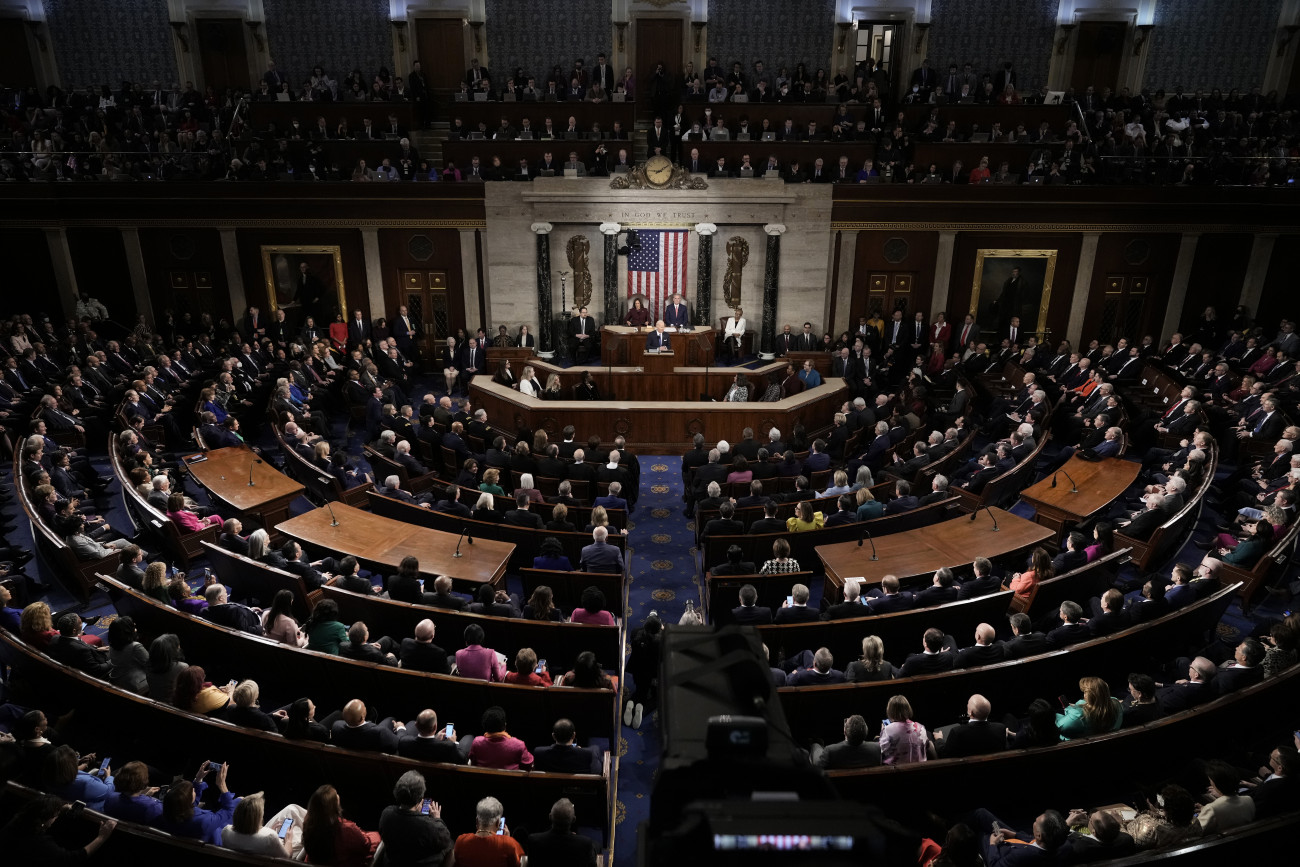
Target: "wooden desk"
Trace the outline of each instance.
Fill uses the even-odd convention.
[[[1060,471],[1021,491],[1021,497],[1036,508],[1035,521],[1059,534],[1067,524],[1074,524],[1102,509],[1123,493],[1136,479],[1141,467],[1140,463],[1114,458],[1092,463],[1075,455]]]
[[[376,564],[395,573],[403,557],[410,555],[419,558],[421,576],[430,577],[447,574],[462,589],[477,590],[478,585],[502,586],[507,563],[515,548],[514,544],[479,538],[461,543],[462,558],[453,558],[458,536],[376,515],[341,503],[332,503],[333,514],[340,524],[332,527],[329,509],[317,509],[279,524],[278,531],[305,544],[353,555],[365,563]]]
[[[493,424],[525,426],[532,430],[545,429],[554,441],[568,423],[587,434],[598,434],[607,442],[622,434],[630,446],[647,450],[687,450],[695,433],[700,433],[709,441],[735,438],[746,426],[762,432],[774,427],[787,432],[797,423],[804,425],[810,438],[819,435],[831,425],[834,414],[842,405],[848,392],[840,379],[774,403],[707,403],[696,401],[630,401],[622,399],[595,401],[544,401],[525,396],[479,376],[470,385],[473,406],[485,409]],[[713,369],[711,382],[717,391],[730,379],[731,369]],[[703,379],[706,373],[701,369],[686,371]]]
[[[865,584],[876,584],[887,574],[896,575],[902,580],[934,572],[943,567],[957,568],[980,556],[994,559],[1043,542],[1053,535],[1046,527],[996,508],[991,510],[999,529],[995,533],[989,512],[982,509],[967,516],[916,530],[882,536],[874,540],[879,559],[872,562],[870,543],[846,542],[818,547],[816,551],[822,562],[826,574],[824,592],[837,599],[846,578],[861,576]]]
[[[228,509],[239,513],[241,518],[250,518],[270,532],[280,522],[287,520],[289,503],[306,490],[302,485],[292,480],[258,457],[248,448],[227,447],[207,451],[203,456],[207,459],[194,462],[195,455],[185,456],[184,461],[192,477]],[[253,485],[249,485],[251,468]]]
[[[573,387],[580,382],[584,374],[590,373],[604,401],[616,401],[623,403],[634,401],[659,401],[698,402],[699,394],[707,393],[720,401],[737,373],[745,372],[751,384],[751,401],[757,402],[762,395],[768,374],[775,372],[784,374],[785,360],[781,359],[754,369],[743,369],[711,367],[674,367],[675,358],[671,353],[658,356],[634,348],[634,366],[594,367],[581,366],[562,368],[538,358],[529,361],[541,382],[546,384],[551,374],[558,374],[564,399],[571,399]],[[523,368],[516,363],[513,367],[517,375]],[[510,352],[518,350],[498,350]]]
[[[603,365],[609,366],[642,364],[647,355],[645,349],[648,336],[654,329],[650,327],[639,329],[626,326],[604,326],[601,331],[601,359]],[[714,328],[696,327],[693,331],[669,333],[669,342],[673,363],[667,368],[687,366],[705,367],[713,363],[717,332]]]

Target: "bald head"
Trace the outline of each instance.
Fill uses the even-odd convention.
[[[361,700],[355,699],[348,702],[344,707],[342,711],[342,718],[349,727],[355,727],[360,725],[365,721],[366,713],[366,707]]]
[[[967,712],[971,720],[986,721],[991,713],[991,704],[988,699],[983,696],[978,694],[974,694],[968,699]]]

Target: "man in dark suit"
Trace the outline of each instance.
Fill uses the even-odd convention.
[[[85,643],[82,639],[83,624],[80,616],[75,613],[67,613],[60,617],[57,624],[59,633],[47,646],[48,655],[60,662],[92,676],[106,679],[112,667],[108,659],[107,648],[97,649]]]
[[[458,594],[452,592],[453,583],[451,578],[445,575],[439,575],[434,582],[434,593],[426,597],[429,605],[440,608],[457,611],[464,611],[468,608],[469,600]]]
[[[434,508],[435,511],[450,514],[457,517],[467,519],[472,517],[472,511],[465,505],[459,502],[460,488],[455,485],[449,485],[445,490],[445,499],[438,501]]]
[[[882,579],[880,589],[871,591],[868,595],[872,597],[867,603],[870,608],[870,613],[876,615],[908,610],[916,607],[916,598],[911,592],[902,592],[899,579],[893,575],[885,575]]]
[[[781,532],[786,531],[786,522],[776,517],[777,505],[773,500],[764,504],[764,517],[755,521],[750,527],[748,534],[752,535]]]
[[[1014,637],[1004,645],[1006,659],[1019,659],[1047,652],[1050,648],[1047,637],[1044,633],[1034,631],[1032,622],[1028,615],[1023,613],[1017,613],[1010,618],[1010,623]]]
[[[397,737],[397,754],[407,758],[429,762],[442,762],[462,765],[467,763],[467,755],[461,751],[454,728],[449,733],[439,726],[437,714],[431,709],[424,709],[417,716]]]
[[[1189,665],[1187,678],[1179,680],[1171,684],[1160,686],[1156,691],[1156,701],[1165,715],[1171,715],[1209,701],[1217,697],[1213,682],[1217,671],[1212,661],[1204,657],[1197,656]]]
[[[757,606],[757,589],[751,584],[746,584],[739,591],[740,606],[732,609],[731,614],[734,621],[740,625],[765,625],[773,622],[773,617],[771,609],[765,606]]]
[[[709,520],[705,525],[701,533],[701,539],[706,539],[712,536],[719,535],[735,536],[745,534],[743,523],[734,518],[735,507],[730,501],[724,501],[718,505],[719,517]]]
[[[909,656],[905,661],[900,672],[900,678],[952,670],[955,665],[955,654],[945,647],[945,637],[942,631],[936,628],[928,628],[923,635],[923,651]]]
[[[918,499],[911,494],[911,484],[904,480],[899,480],[896,484],[896,497],[888,502],[885,507],[885,515],[896,514],[918,508]]]
[[[1237,646],[1234,653],[1234,659],[1221,664],[1214,679],[1214,685],[1218,694],[1223,695],[1254,685],[1262,681],[1264,675],[1262,663],[1266,651],[1261,642],[1254,638],[1248,637]]]
[[[560,864],[578,867],[594,867],[596,860],[595,844],[591,839],[573,830],[576,824],[576,814],[572,802],[566,798],[560,798],[552,807],[550,813],[551,826],[549,830],[528,835],[524,847],[531,861],[540,864]]]
[[[833,655],[827,647],[821,647],[813,655],[813,663],[811,667],[797,669],[788,676],[787,685],[794,686],[823,685],[845,683],[845,677],[843,672],[833,667]]]
[[[365,704],[356,698],[346,704],[342,711],[342,718],[334,723],[331,732],[331,741],[342,748],[389,753],[396,753],[398,746],[398,734],[405,731],[405,725],[397,723],[390,716],[377,723],[366,720],[367,710]]]
[[[689,310],[681,295],[674,295],[673,303],[664,307],[663,320],[665,325],[682,329],[690,329]]]
[[[673,159],[674,141],[670,130],[664,125],[661,117],[656,116],[653,124],[647,134],[647,155],[652,156],[658,153]]]
[[[502,518],[502,523],[506,525],[544,530],[546,525],[539,514],[530,511],[530,500],[527,493],[522,491],[515,495],[516,508],[506,511]]]
[[[728,559],[726,563],[717,565],[709,571],[714,576],[741,575],[750,575],[756,573],[755,563],[742,560],[743,550],[739,545],[730,545],[727,554]]]
[[[984,862],[987,867],[1049,867],[1057,862],[1057,851],[1067,835],[1068,829],[1061,814],[1054,810],[1045,811],[1034,820],[1032,835],[1019,834],[1001,822],[987,810],[977,809],[970,820],[982,845]]]
[[[533,749],[534,760],[533,769],[539,771],[575,774],[597,773],[601,762],[598,750],[576,746],[576,732],[574,723],[565,717],[555,721],[552,731],[553,745],[537,747]]]
[[[645,350],[648,352],[671,352],[670,341],[671,335],[665,331],[665,321],[661,319],[656,322],[655,330],[648,333],[645,342]]]
[[[843,589],[843,601],[829,606],[822,613],[820,619],[826,621],[868,616],[871,612],[861,597],[861,586],[857,580],[847,580]]]
[[[947,567],[941,567],[934,575],[932,579],[932,585],[915,594],[916,605],[923,608],[957,601],[959,594],[954,575],[951,569]]]
[[[856,505],[854,496],[850,494],[842,494],[837,499],[837,511],[825,520],[824,527],[834,527],[857,522]]]
[[[624,568],[622,553],[619,548],[607,542],[609,531],[604,526],[597,526],[592,531],[593,543],[582,548],[580,557],[579,570],[587,572],[596,572],[617,574],[623,572]]]
[[[348,323],[348,339],[349,349],[364,344],[365,340],[369,338],[371,333],[370,324],[364,319],[361,309],[356,309]]]
[[[1087,623],[1082,621],[1082,608],[1078,603],[1068,600],[1061,603],[1058,614],[1063,624],[1047,633],[1047,643],[1052,650],[1090,639],[1092,635]]]
[[[1124,608],[1124,596],[1118,589],[1110,588],[1098,600],[1094,600],[1095,604],[1093,615],[1086,623],[1092,638],[1107,635],[1123,630],[1129,626],[1130,622]]]
[[[1083,534],[1077,531],[1072,531],[1067,538],[1066,548],[1053,559],[1052,564],[1054,574],[1060,575],[1078,568],[1087,563],[1087,555],[1085,550],[1087,542]]]
[[[968,668],[1001,662],[1005,659],[1005,647],[1004,643],[996,639],[996,632],[990,624],[980,623],[975,630],[975,644],[968,648],[963,649],[958,653],[955,665],[957,669]]]
[[[416,624],[413,637],[404,638],[401,643],[399,654],[401,668],[438,674],[450,674],[446,651],[434,643],[436,627],[432,620],[425,619]],[[392,593],[393,583],[390,581],[390,598],[396,598]],[[434,604],[431,598],[424,604]],[[432,598],[435,594],[423,594]]]
[[[823,748],[818,744],[814,744],[810,754],[813,764],[824,770],[861,768],[879,766],[882,762],[879,743],[868,738],[868,726],[862,715],[854,714],[844,721],[844,740]]]
[[[585,306],[579,309],[578,315],[569,320],[567,327],[567,334],[571,356],[576,360],[580,360],[589,356],[597,350],[599,335],[595,319],[589,315],[588,310]]]
[[[203,592],[208,604],[206,609],[201,613],[202,617],[214,623],[254,635],[262,635],[263,630],[258,613],[241,604],[229,602],[225,586],[218,584],[209,585]]]
[[[1150,538],[1155,529],[1163,524],[1173,513],[1170,509],[1172,497],[1159,493],[1150,493],[1145,496],[1146,509],[1127,523],[1118,523],[1116,527],[1125,535],[1138,540],[1144,541]]]
[[[990,722],[991,704],[983,695],[975,694],[968,699],[967,710],[968,722],[954,726],[944,734],[938,747],[939,757],[944,758],[962,758],[999,752],[1007,748],[1006,727],[1000,723]]]
[[[809,589],[805,584],[797,583],[791,589],[791,596],[775,614],[773,622],[777,624],[798,623],[806,623],[818,621],[821,617],[816,610],[808,607],[810,593]]]

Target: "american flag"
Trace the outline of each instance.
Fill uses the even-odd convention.
[[[640,248],[629,250],[627,296],[642,294],[649,300],[647,306],[655,318],[661,318],[664,307],[675,294],[686,295],[686,278],[688,230],[638,230]]]

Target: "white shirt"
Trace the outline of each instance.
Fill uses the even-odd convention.
[[[724,337],[743,337],[746,330],[746,320],[743,316],[738,319],[733,316],[728,322],[725,328]]]

